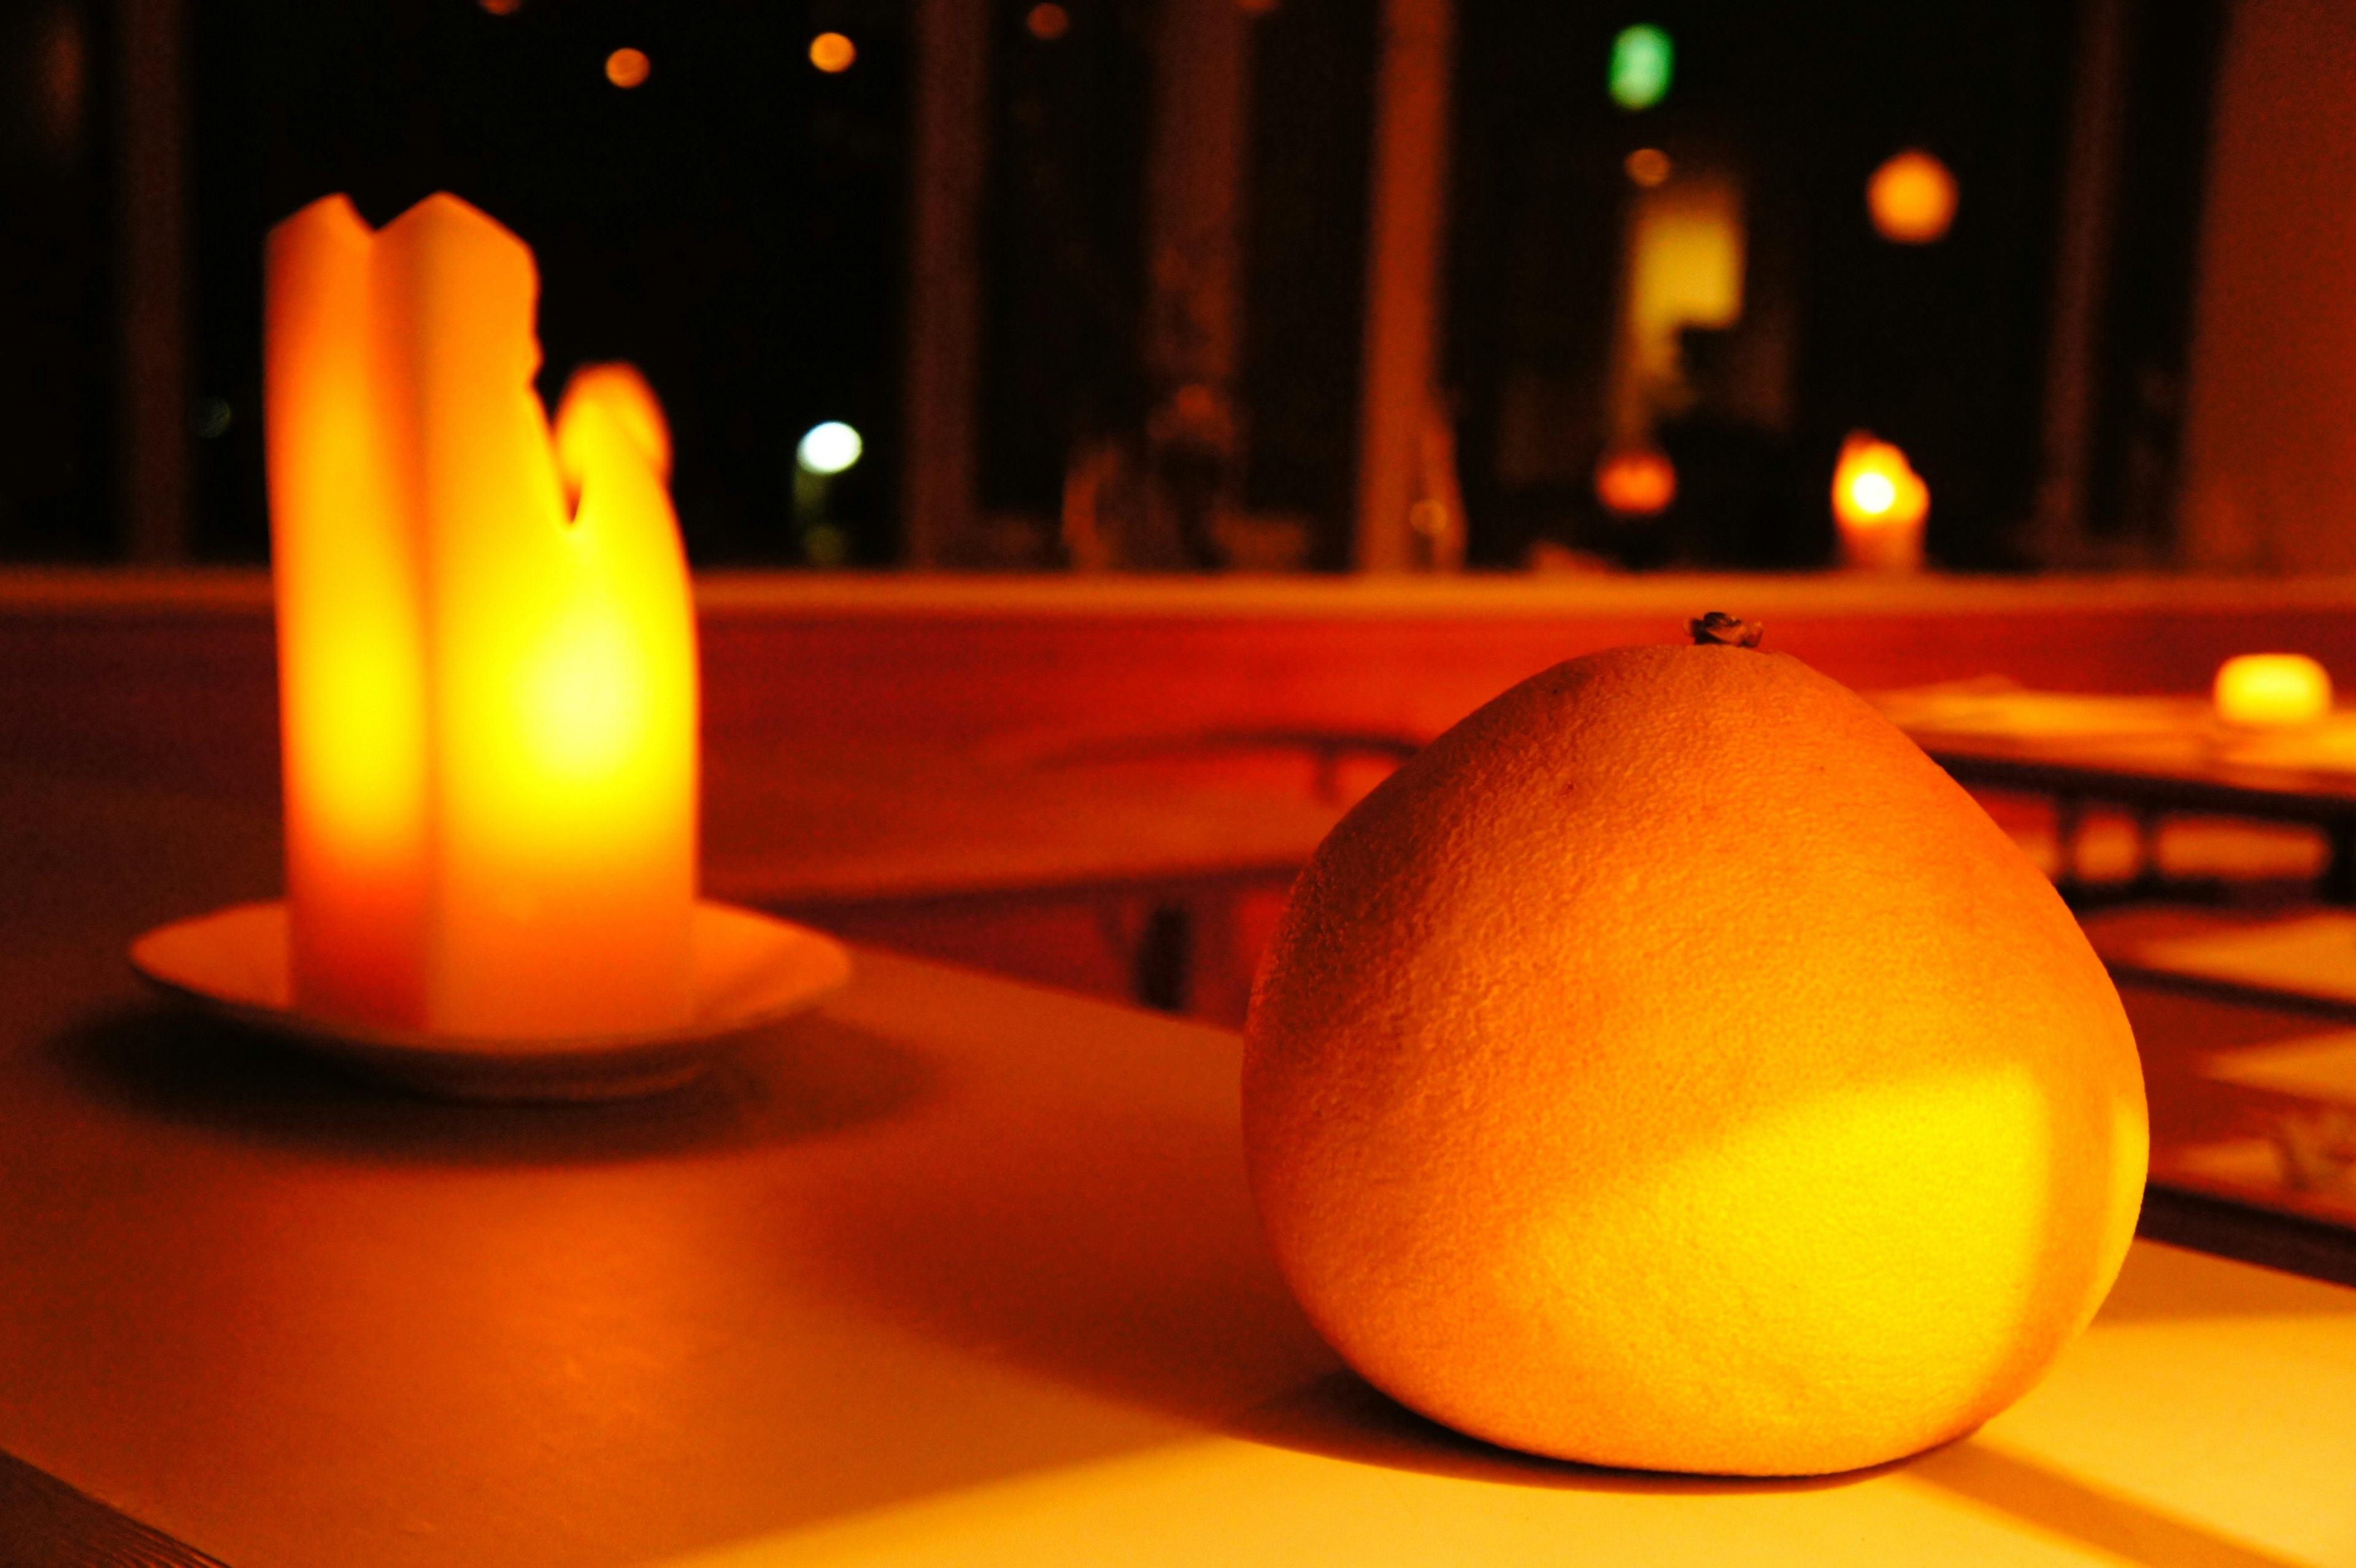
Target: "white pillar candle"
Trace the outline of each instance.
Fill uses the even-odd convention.
[[[562,1038],[683,1026],[690,1008],[689,928],[695,890],[698,701],[694,628],[684,559],[667,493],[668,440],[659,409],[633,371],[611,367],[575,378],[552,432],[534,389],[536,268],[523,243],[464,201],[440,194],[374,233],[340,196],[316,203],[278,226],[269,240],[266,418],[281,671],[291,968],[297,1007],[350,1022],[491,1039]]]

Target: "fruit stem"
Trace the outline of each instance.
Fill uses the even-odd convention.
[[[1719,612],[1713,611],[1688,623],[1688,629],[1696,645],[1719,645],[1750,648],[1758,647],[1765,629],[1763,623],[1748,622]]]

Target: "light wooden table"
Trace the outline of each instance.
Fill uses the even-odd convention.
[[[121,944],[145,923],[270,889],[269,839],[245,813],[162,789],[100,791],[18,782],[0,807],[0,1560],[371,1568],[376,1564],[1611,1563],[2356,1564],[2356,1292],[2141,1243],[2110,1307],[2046,1384],[1970,1441],[1871,1474],[1814,1483],[1730,1482],[1622,1474],[1529,1459],[1462,1440],[1393,1406],[1346,1373],[1307,1328],[1271,1268],[1248,1204],[1237,1137],[1237,1040],[1220,1031],[869,952],[851,989],[691,1089],[641,1104],[546,1111],[444,1106],[383,1094],[150,1005],[124,972]]]

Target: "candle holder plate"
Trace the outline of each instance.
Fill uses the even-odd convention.
[[[440,1097],[494,1102],[557,1102],[619,1099],[660,1092],[694,1079],[744,1033],[802,1011],[848,981],[851,965],[843,945],[818,932],[744,908],[701,900],[693,912],[694,1004],[690,1023],[667,1031],[549,1039],[469,1038],[358,1025],[302,1011],[291,1003],[285,904],[276,901],[237,905],[152,930],[133,942],[131,965],[150,985],[176,1000],[339,1060],[368,1075]]]

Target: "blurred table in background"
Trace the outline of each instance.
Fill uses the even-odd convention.
[[[1552,662],[1620,643],[1680,641],[1688,617],[1716,608],[1766,621],[1768,643],[1862,690],[1951,682],[1997,673],[2036,688],[2144,694],[2201,688],[2222,658],[2252,647],[2293,645],[2356,668],[2356,580],[1881,576],[981,577],[738,572],[698,580],[713,886],[937,955],[1232,1021],[1282,885],[1348,795],[1321,795],[1300,769],[1290,781],[1155,763],[1010,784],[1024,743],[1275,732],[1425,738]],[[115,785],[165,779],[184,791],[274,810],[278,771],[269,580],[252,570],[158,573],[30,569],[0,571],[0,753]],[[2197,849],[2240,880],[2308,879],[2319,852],[2304,828],[2171,822],[2158,847]],[[2083,871],[2115,844],[2134,859],[2128,824],[2093,812],[2060,871]],[[1990,796],[2001,820],[2033,848],[2051,835],[2048,812]],[[861,786],[862,771],[902,798],[898,827]],[[844,870],[850,859],[880,875],[867,891]],[[1055,891],[1012,889],[1017,872]]]
[[[1559,660],[1618,644],[1683,641],[1687,619],[1714,608],[1767,623],[1767,645],[1862,691],[2002,675],[2032,688],[2151,694],[2203,690],[2222,658],[2255,647],[2298,646],[2337,668],[2356,668],[2356,581],[2104,576],[1988,579],[1815,576],[976,577],[781,573],[704,575],[697,580],[708,755],[720,758],[790,746],[971,748],[1009,735],[1293,728],[1430,736],[1514,683]],[[0,753],[274,789],[275,710],[269,580],[254,570],[163,572],[0,570]]]
[[[1871,694],[1870,699],[1967,788],[2045,797],[2052,804],[2053,875],[2073,901],[2088,893],[2078,851],[2079,830],[2091,809],[2122,809],[2136,825],[2135,876],[2119,892],[2133,898],[2158,897],[2169,880],[2163,837],[2169,817],[2209,818],[2209,871],[2222,880],[2280,880],[2285,871],[2311,861],[2314,892],[2335,904],[2356,902],[2356,714],[2341,713],[2321,724],[2297,730],[2253,731],[2221,725],[2207,700],[2199,698],[2097,696],[2027,690],[1999,677]],[[2217,832],[2218,820],[2290,826],[2308,833]]]
[[[1253,967],[1293,878],[1345,807],[1417,744],[1407,737],[1294,730],[1009,740],[977,751],[796,748],[716,759],[708,770],[705,885],[710,893],[774,911],[851,937],[1229,1024],[1241,1022]]]
[[[2356,902],[2356,714],[2295,730],[2254,731],[2220,725],[2205,698],[2094,696],[2025,690],[2004,680],[1984,679],[1876,695],[1872,699],[1960,782],[1983,793],[2018,837],[2031,837],[2003,795],[2042,795],[2051,802],[2052,870],[2073,901],[2126,905],[2086,915],[2088,934],[2121,985],[2142,1046],[2153,1114],[2152,1189],[2146,1217],[2161,1234],[2356,1282],[2356,914],[2313,905]],[[2135,828],[2130,878],[2090,888],[2079,837],[2088,814],[2104,807],[2126,811]],[[2191,891],[2231,908],[2196,908],[2161,901]],[[2194,832],[2204,853],[2193,866],[2182,850]]]
[[[2174,1236],[2199,1244],[2212,1223],[2241,1232],[2228,1251],[2356,1284],[2356,913],[2333,908],[2261,912],[2147,904],[2089,915],[2086,924],[2094,945],[2121,984],[2142,1048],[2153,1118],[2152,1182],[2180,1200]]]

